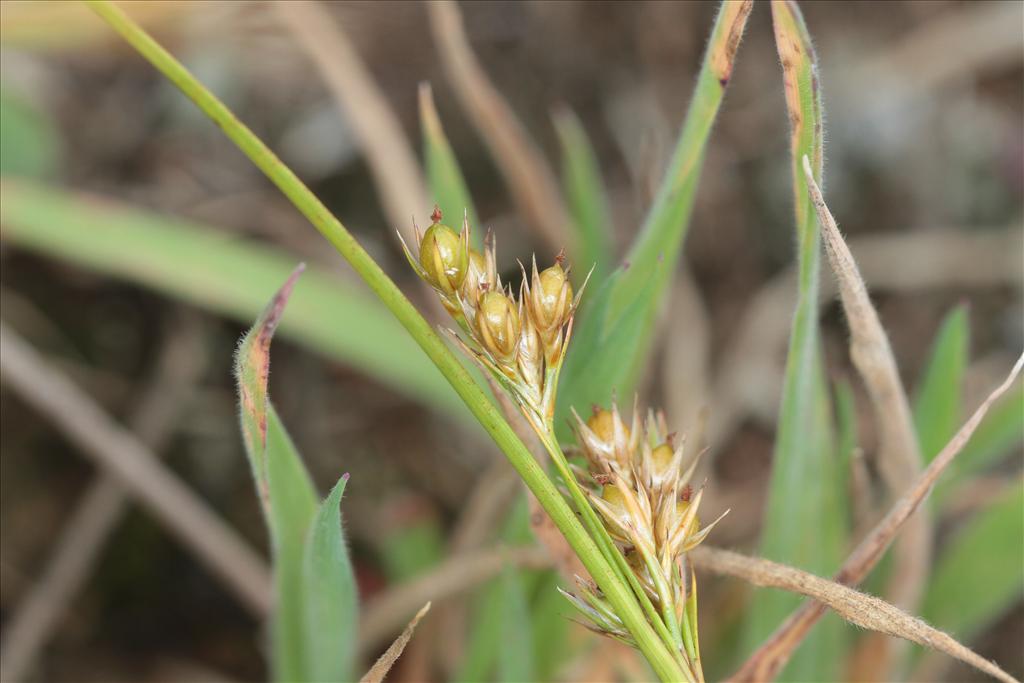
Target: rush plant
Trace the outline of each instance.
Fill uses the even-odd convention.
[[[789,352],[762,549],[769,558],[823,574],[838,570],[833,583],[781,564],[734,555],[699,546],[719,520],[703,527],[697,511],[705,491],[692,485],[698,454],[669,430],[666,415],[634,406],[627,421],[613,397],[633,395],[659,325],[658,319],[686,234],[706,146],[728,83],[752,1],[722,3],[667,174],[627,256],[629,267],[612,269],[606,217],[592,209],[602,205],[593,159],[576,120],[563,114],[557,126],[569,162],[566,175],[570,197],[571,243],[596,264],[568,265],[574,255],[560,252],[546,268],[520,266],[518,288],[500,278],[493,233],[477,244],[472,207],[427,89],[420,95],[433,193],[463,221],[460,231],[450,227],[437,207],[424,233],[414,226],[414,244],[401,243],[412,270],[434,291],[455,324],[449,339],[513,408],[503,414],[446,342],[341,223],[287,166],[213,94],[121,10],[107,0],[88,0],[89,5],[198,106],[294,204],[350,264],[451,386],[465,408],[500,448],[587,573],[565,595],[591,629],[637,648],[661,681],[705,681],[698,634],[696,568],[709,567],[816,599],[787,619],[797,597],[758,597],[744,630],[752,646],[772,636],[737,675],[759,681],[781,674],[818,680],[835,677],[846,645],[837,623],[822,625],[784,671],[783,666],[828,605],[851,622],[939,648],[1001,677],[998,667],[987,668],[896,608],[851,590],[876,563],[945,467],[978,426],[991,398],[959,432],[947,418],[938,437],[922,439],[934,461],[922,474],[914,452],[903,453],[903,477],[890,481],[897,504],[845,563],[844,485],[836,447],[831,405],[820,353],[816,312],[822,232],[856,340],[884,353],[888,347],[849,255],[819,192],[823,155],[821,96],[809,34],[794,2],[771,3],[789,113],[798,245],[799,295]],[[272,670],[280,680],[327,680],[353,677],[357,598],[338,511],[348,476],[342,476],[323,503],[268,397],[269,343],[299,274],[294,272],[241,343],[236,362],[243,437],[272,541],[277,599],[273,622]],[[362,680],[380,681],[408,641],[422,612]],[[940,372],[927,382],[949,401],[921,400],[918,430],[954,398]],[[432,17],[439,27],[451,27],[453,5],[431,4]],[[520,421],[530,427],[542,449],[534,454],[513,427]],[[466,73],[464,45],[451,43],[453,69]],[[955,585],[957,566],[943,563],[942,585]],[[807,495],[792,488],[797,474],[810,476]],[[441,389],[424,379],[418,393],[430,397]],[[529,178],[519,178],[518,195],[530,198]],[[585,420],[576,409],[598,403]],[[855,609],[866,604],[876,610],[867,618]],[[822,528],[822,543],[805,542]]]

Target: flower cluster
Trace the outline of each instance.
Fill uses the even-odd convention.
[[[718,520],[701,529],[697,513],[704,488],[694,495],[690,482],[697,464],[697,456],[683,469],[684,443],[668,431],[664,415],[650,411],[643,426],[640,422],[640,411],[635,408],[631,426],[626,425],[614,403],[611,410],[595,407],[592,416],[585,421],[573,412],[578,451],[587,459],[588,471],[579,476],[589,499],[611,537],[622,552],[633,574],[658,611],[671,616],[679,625],[687,620],[687,603],[695,593],[695,582],[685,554],[703,541]],[[575,606],[589,618],[597,631],[630,642],[627,632],[594,585],[578,579],[579,595],[567,594]]]
[[[416,256],[402,240],[406,256],[416,273],[436,290],[443,304],[469,339],[464,340],[456,335],[457,340],[517,401],[534,426],[542,429],[553,417],[557,376],[565,356],[579,295],[574,295],[563,253],[550,268],[539,271],[534,258],[530,276],[521,264],[523,279],[517,297],[511,288],[503,285],[496,269],[495,242],[493,234],[488,231],[483,252],[470,247],[470,229],[466,217],[459,233],[441,223],[442,213],[435,207],[431,224],[422,236],[414,223],[414,231],[419,250]]]

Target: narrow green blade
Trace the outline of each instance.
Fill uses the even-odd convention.
[[[283,251],[228,237],[222,230],[139,210],[115,201],[6,178],[0,184],[3,196],[0,211],[4,242],[127,281],[247,323],[259,313],[264,304],[268,282],[283,282],[297,259]],[[403,394],[464,420],[469,415],[451,388],[383,305],[360,285],[342,279],[324,269],[313,267],[306,272],[290,303],[288,319],[281,326],[282,334],[331,358],[355,367]],[[182,274],[183,263],[188,265],[187,277]]]
[[[303,576],[307,670],[312,681],[345,681],[354,679],[354,657],[358,620],[358,593],[341,522],[340,504],[348,479],[347,473],[338,481],[326,500],[322,503],[310,530],[304,554]]]
[[[420,85],[419,98],[420,117],[423,139],[426,170],[431,193],[441,210],[446,222],[458,231],[464,214],[468,217],[469,223],[472,228],[471,236],[474,247],[479,248],[482,244],[482,229],[463,174],[445,133],[435,106],[430,85],[425,83]]]
[[[1024,525],[1024,483],[1018,480],[1009,493],[993,501],[964,525],[947,544],[939,557],[922,606],[922,616],[930,623],[952,634],[966,643],[1018,602],[1024,594]]]
[[[502,596],[502,611],[499,622],[500,643],[498,650],[498,663],[497,670],[499,683],[518,683],[537,680],[535,673],[531,620],[524,579],[521,573],[510,567],[506,567],[500,581]]]
[[[613,267],[611,214],[596,155],[579,119],[569,109],[562,109],[554,117],[562,153],[562,178],[563,190],[568,202],[578,253],[572,255],[576,285],[581,284],[585,276],[593,269],[591,276],[594,282],[601,283]]]
[[[276,681],[307,681],[305,624],[303,616],[303,548],[307,530],[317,510],[317,497],[308,474],[288,435],[269,401],[267,386],[270,342],[302,267],[292,274],[242,340],[236,355],[235,372],[238,384],[241,423],[244,442],[267,523],[271,534],[277,603],[272,621],[272,666]]]
[[[966,305],[961,305],[952,310],[944,319],[930,353],[928,362],[914,402],[914,420],[923,457],[929,463],[954,435],[962,422],[962,406],[963,384],[968,358],[969,331]]]
[[[783,67],[787,106],[792,125],[791,142],[799,266],[797,307],[791,333],[761,548],[762,556],[826,576],[839,566],[846,543],[846,492],[832,434],[830,400],[825,384],[817,318],[820,260],[818,225],[800,163],[804,154],[813,160],[814,175],[820,180],[823,154],[822,111],[813,47],[796,2],[772,2],[776,41]],[[813,630],[784,669],[779,680],[806,681],[837,680],[844,653],[842,624],[834,615],[828,615]],[[756,647],[800,604],[800,597],[778,591],[758,591],[752,603],[747,636],[748,649]]]
[[[556,424],[564,424],[570,406],[584,406],[592,402],[607,402],[615,391],[620,396],[631,396],[650,350],[653,327],[679,258],[689,222],[706,146],[731,73],[736,51],[752,5],[752,1],[724,2],[720,7],[699,74],[696,87],[668,170],[642,228],[631,247],[624,266],[609,277],[594,296],[578,326],[563,369],[559,419]],[[619,343],[607,343],[612,335],[620,335]],[[620,327],[629,315],[630,329]]]

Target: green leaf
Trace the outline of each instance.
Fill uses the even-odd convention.
[[[275,679],[283,681],[308,680],[304,610],[304,539],[317,508],[317,497],[309,476],[288,435],[269,401],[267,386],[270,341],[283,313],[284,307],[302,270],[302,265],[295,270],[262,313],[253,327],[243,338],[236,355],[235,370],[238,386],[242,434],[258,494],[271,535],[277,604],[272,620],[272,663]]]
[[[303,576],[307,670],[312,681],[341,681],[353,679],[355,648],[358,620],[358,593],[341,522],[340,504],[348,479],[348,474],[344,474],[321,505],[310,530],[304,554]]]
[[[668,170],[646,219],[629,252],[624,267],[609,277],[588,306],[590,315],[582,315],[562,373],[561,425],[570,407],[608,401],[614,392],[621,396],[631,396],[650,350],[653,330],[658,312],[680,256],[690,217],[705,150],[732,68],[735,55],[752,3],[745,1],[721,4],[697,80],[697,84]],[[628,315],[635,326],[623,335],[617,324]],[[620,336],[616,344],[607,343],[612,335]]]
[[[507,582],[511,580],[503,576],[488,582],[478,591],[473,603],[468,642],[465,655],[455,680],[467,683],[492,679],[499,660],[499,651],[502,646],[503,632],[502,622],[505,617]],[[501,530],[500,541],[509,545],[525,545],[535,541],[529,526],[529,515],[525,496],[520,496],[510,510]]]
[[[0,87],[0,174],[41,178],[54,176],[58,168],[61,154],[59,133],[47,115],[37,110],[8,88]]]
[[[612,268],[613,259],[611,214],[601,176],[599,163],[581,122],[572,111],[566,108],[559,110],[555,116],[555,124],[562,152],[562,183],[572,219],[572,227],[575,232],[572,242],[578,246],[578,253],[572,255],[572,260],[578,265],[574,270],[578,286],[593,267],[591,276],[594,282],[601,283]]]
[[[397,583],[406,581],[440,562],[445,553],[445,539],[438,521],[434,516],[425,516],[386,535],[381,544],[382,557],[384,568],[389,580]]]
[[[424,145],[426,171],[431,192],[448,224],[458,229],[465,212],[472,230],[471,237],[474,247],[480,248],[483,239],[481,226],[469,191],[460,167],[444,131],[434,103],[432,92],[429,84],[424,83],[420,85],[419,96],[420,119]]]
[[[533,640],[533,652],[535,667],[535,679],[543,681],[556,680],[563,665],[574,657],[578,650],[578,642],[569,639],[569,629],[575,625],[568,619],[565,598],[556,590],[561,583],[559,575],[556,571],[537,572],[535,594],[531,607],[531,625]]]
[[[795,199],[799,270],[796,314],[792,326],[761,547],[762,556],[822,575],[830,575],[840,564],[846,544],[847,491],[832,435],[830,402],[825,383],[817,316],[820,262],[819,237],[816,215],[811,204],[800,161],[806,155],[813,160],[814,173],[820,184],[823,151],[822,112],[813,47],[796,3],[774,2],[772,8],[776,42],[782,64],[791,128],[792,173]],[[841,622],[830,615],[815,627],[780,675],[780,680],[836,680],[843,657],[844,635]],[[756,648],[801,602],[800,597],[778,591],[757,591],[752,602],[747,637],[748,649]]]
[[[1024,385],[1019,384],[1014,388],[1010,389],[990,410],[962,451],[953,462],[956,468],[957,479],[942,478],[937,486],[936,497],[941,499],[946,493],[949,487],[966,477],[980,472],[1000,461],[1024,443]]]
[[[476,683],[489,680],[497,659],[500,638],[503,603],[503,586],[501,581],[490,581],[476,594],[471,612],[471,626],[468,636],[465,653],[458,671],[453,680],[459,683]]]
[[[501,577],[502,609],[499,621],[500,644],[498,650],[498,682],[503,683],[517,683],[537,680],[534,671],[534,657],[530,614],[522,575],[510,567],[506,567]]]
[[[835,396],[836,432],[837,476],[839,480],[836,485],[840,490],[849,491],[853,452],[857,447],[857,417],[855,397],[851,385],[845,379],[835,382],[834,392]],[[846,528],[851,531],[852,520],[847,513],[845,523]]]
[[[615,286],[621,270],[616,272],[599,292],[587,312],[586,323],[601,331],[596,334],[583,334],[572,340],[563,375],[567,375],[560,389],[561,396],[556,406],[556,429],[560,438],[564,440],[572,439],[569,424],[570,409],[596,402],[606,403],[618,389],[608,385],[608,378],[615,376],[638,376],[646,357],[635,353],[638,341],[651,333],[651,317],[655,311],[646,307],[637,306],[627,310],[617,317],[612,317],[609,299],[601,295]],[[656,272],[650,272],[642,295],[650,295],[656,286]]]
[[[1024,593],[1024,576],[1021,571],[1024,561],[1024,485],[1018,480],[1009,493],[995,500],[969,520],[946,545],[939,557],[922,606],[922,615],[929,623],[949,632],[962,641],[969,641],[1019,601]]]
[[[926,463],[932,460],[958,430],[962,420],[962,409],[963,382],[968,360],[969,331],[966,305],[960,305],[951,311],[944,320],[933,344],[926,367],[914,404],[914,421],[923,456]]]
[[[3,195],[0,211],[4,242],[137,284],[243,322],[251,321],[265,305],[266,283],[283,281],[297,259],[284,251],[233,238],[218,229],[131,208],[124,204],[90,195],[73,193],[25,181],[5,179],[0,184]],[[434,367],[385,308],[361,286],[345,280],[322,268],[313,267],[307,270],[290,303],[288,319],[281,326],[281,334],[329,357],[355,367],[403,394],[462,419],[468,419],[467,411]],[[182,264],[188,264],[188,277],[182,277]],[[360,321],[356,326],[343,321]]]

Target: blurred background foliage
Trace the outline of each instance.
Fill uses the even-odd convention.
[[[192,336],[202,365],[161,450],[166,462],[255,546],[267,544],[237,429],[230,360],[238,338],[299,259],[310,264],[290,303],[275,348],[271,392],[321,492],[350,471],[343,509],[360,593],[370,603],[470,546],[533,544],[528,511],[500,455],[474,425],[432,366],[335,253],[215,128],[86,9],[72,2],[4,2],[0,7],[0,302],[2,317],[120,420],[130,423],[140,397],[160,387],[159,361],[176,338]],[[828,198],[867,280],[911,395],[923,453],[930,459],[1004,372],[1024,342],[1022,204],[1024,199],[1023,8],[1021,3],[905,2],[805,3],[804,14],[817,46],[826,115],[825,174]],[[707,152],[687,241],[640,385],[643,404],[664,406],[675,429],[702,435],[710,449],[706,516],[732,508],[711,542],[758,553],[795,289],[789,136],[769,13],[756,7]],[[554,169],[583,243],[569,259],[608,274],[633,241],[673,149],[714,13],[712,3],[528,3],[464,4],[466,33],[487,74]],[[395,225],[364,155],[365,141],[271,4],[252,2],[137,2],[126,7],[212,89],[305,180],[425,311],[428,305],[393,238]],[[29,680],[248,680],[267,676],[260,625],[150,517],[134,507],[122,520],[28,673]],[[1019,645],[1024,630],[1021,454],[1024,393],[1019,383],[992,413],[933,495],[937,554],[920,614],[1021,677]],[[496,231],[503,271],[515,277],[517,258],[554,256],[548,240],[528,229],[493,158],[458,102],[419,4],[330,3],[326,9],[355,49],[429,170],[457,159],[463,175],[434,190],[445,209],[468,189],[479,225]],[[568,621],[553,572],[508,568],[426,621],[393,673],[394,680],[634,680],[648,675],[642,665]],[[2,403],[0,629],[7,628],[96,472],[46,422],[5,390]],[[876,514],[874,418],[848,354],[845,322],[837,302],[826,298],[820,311],[826,374],[836,387],[837,455],[849,462],[850,533]],[[744,659],[750,590],[734,580],[702,578],[701,640],[709,678],[719,678]],[[860,679],[871,663],[861,635],[847,628],[841,676]],[[913,652],[913,672],[953,681],[981,675]],[[423,81],[430,82],[442,137],[420,117]],[[422,226],[431,207],[416,208]]]

